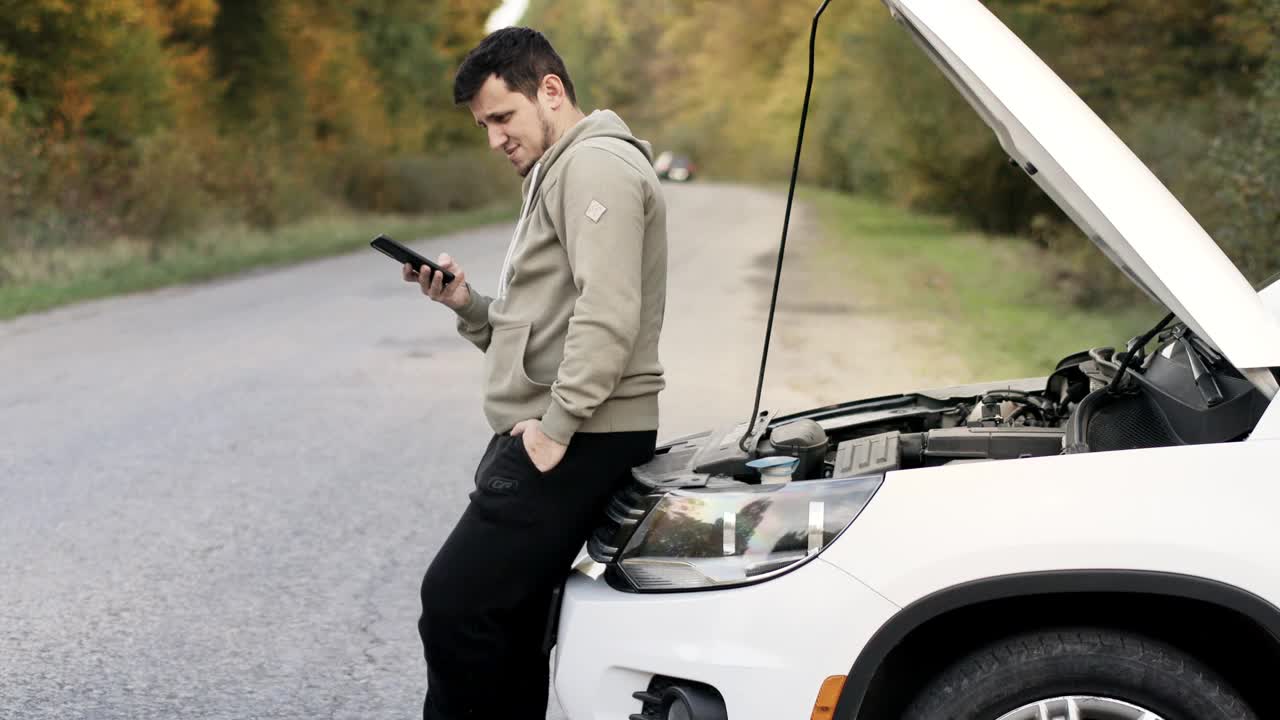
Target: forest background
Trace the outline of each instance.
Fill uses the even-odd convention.
[[[211,230],[263,231],[334,214],[419,215],[474,208],[513,198],[517,178],[485,148],[482,135],[451,101],[452,74],[461,58],[483,35],[494,0],[0,0],[0,286],[85,271],[76,249],[156,260],[171,246],[206,243]],[[1280,0],[991,0],[986,4],[1079,93],[1161,178],[1255,283],[1280,270]],[[1022,238],[1062,260],[1055,280],[1083,307],[1129,302],[1131,292],[1037,187],[1008,165],[991,134],[876,0],[835,0],[825,14],[818,41],[816,77],[801,182],[949,217],[959,226]],[[789,175],[807,67],[808,28],[817,3],[764,0],[532,0],[522,23],[543,29],[567,61],[584,109],[613,108],[658,148],[689,153],[708,177],[777,184]]]

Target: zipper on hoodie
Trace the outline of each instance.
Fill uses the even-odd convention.
[[[538,177],[542,161],[540,160],[534,165],[528,191],[525,196],[518,222],[504,259],[499,279],[498,300],[505,298],[510,280],[511,263],[524,227],[525,222],[532,209],[532,198],[537,188]]]

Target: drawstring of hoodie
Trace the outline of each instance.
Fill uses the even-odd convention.
[[[498,299],[505,297],[509,283],[511,263],[521,234],[526,220],[532,209],[532,196],[536,190],[541,161],[540,159],[533,167],[531,179],[529,185],[529,189],[525,197],[520,216],[508,249],[501,269],[498,286]]]

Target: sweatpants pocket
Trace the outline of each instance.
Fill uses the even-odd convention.
[[[499,435],[495,439],[477,471],[475,480],[476,488],[470,495],[473,510],[491,521],[505,525],[527,526],[535,521],[535,504],[532,500],[537,493],[537,488],[532,486],[543,478],[523,447],[523,440],[519,436]]]

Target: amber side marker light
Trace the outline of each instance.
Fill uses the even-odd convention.
[[[846,676],[831,676],[824,681],[820,689],[811,716],[811,720],[833,720],[836,707],[846,681]]]

